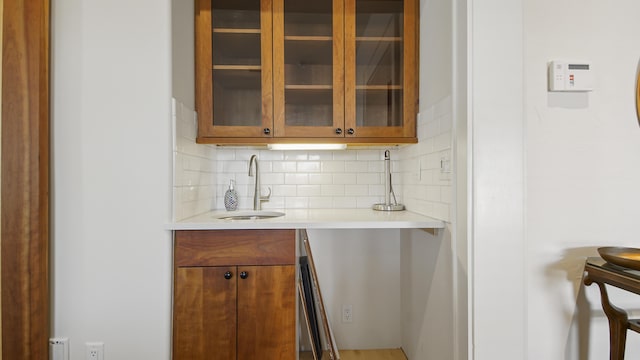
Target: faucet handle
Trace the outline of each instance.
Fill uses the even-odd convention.
[[[260,201],[269,201],[271,195],[271,191],[272,192],[270,187],[268,187],[268,194],[266,196],[262,196],[262,194],[259,198]]]

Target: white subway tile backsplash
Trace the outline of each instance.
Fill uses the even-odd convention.
[[[382,203],[384,202],[384,198],[380,197],[375,197],[369,196],[371,197],[357,197],[356,200],[356,208],[371,208],[373,204]]]
[[[402,194],[404,204],[409,210],[450,222],[450,206],[452,202],[451,187],[451,173],[441,173],[440,162],[443,157],[451,159],[453,119],[452,110],[452,100],[449,95],[428,108],[420,109],[421,113],[418,122],[418,132],[419,144],[400,148],[399,153],[399,158],[402,165],[394,168],[394,179],[400,178],[401,190],[397,185],[396,190]]]
[[[297,163],[297,172],[300,173],[313,173],[320,172],[321,168],[321,163],[318,161],[301,161]]]
[[[377,196],[384,197],[385,185],[369,185],[368,188],[368,195],[373,196]],[[396,193],[398,189],[393,189]],[[398,191],[398,193],[396,196],[400,193]],[[398,187],[394,186],[394,188]]]
[[[371,195],[369,192],[369,186],[355,185],[345,185],[345,194],[348,196],[353,196],[358,197]]]
[[[235,151],[218,151],[217,155],[217,159],[219,162],[222,161],[228,161],[235,160]]]
[[[307,152],[299,151],[283,151],[285,160],[297,161],[301,161],[308,160],[308,154]]]
[[[370,173],[383,173],[385,170],[385,162],[380,160],[376,161],[368,161],[367,164],[367,172]],[[396,161],[391,161],[392,163]]]
[[[334,197],[333,200],[333,208],[342,209],[347,208],[357,208],[357,201],[358,197],[346,196],[344,197]]]
[[[335,184],[357,184],[357,174],[355,173],[334,173],[332,183]]]
[[[434,151],[440,151],[451,148],[451,142],[452,140],[450,131],[442,133],[434,138]]]
[[[309,207],[309,198],[307,197],[303,197],[299,196],[297,197],[293,197],[285,198],[285,208],[288,209],[305,209]]]
[[[346,171],[350,172],[361,173],[366,173],[368,170],[368,162],[364,161],[358,162],[360,161],[346,161],[345,163],[345,167]]]
[[[333,156],[333,160],[339,160],[343,161],[350,160],[355,160],[357,159],[356,150],[347,150],[345,151],[334,151],[332,152]]]
[[[284,153],[285,152],[281,151],[260,150],[259,153],[259,160],[282,161],[284,160]],[[247,158],[247,161],[249,161],[249,158]]]
[[[294,161],[276,161],[275,163],[274,161],[272,168],[273,172],[275,172],[292,173],[297,171],[297,163]]]
[[[269,187],[272,191],[271,200],[262,204],[264,209],[347,208],[370,208],[373,204],[384,202],[384,148],[352,148],[342,151],[277,151],[267,150],[262,147],[219,147],[196,144],[196,113],[178,102],[173,102],[172,109],[175,124],[174,143],[174,218],[178,220],[217,208],[224,209],[223,197],[231,178],[235,180],[241,209],[251,209],[255,177],[248,177],[249,160],[252,155],[257,154],[260,168],[262,194],[266,194]],[[446,98],[428,108],[422,109],[418,123],[418,144],[390,148],[393,186],[398,201],[406,205],[409,210],[449,221],[452,197],[451,182],[452,174],[443,174],[440,170],[440,161],[443,156],[451,160],[452,115],[450,98]]]
[[[233,160],[235,161],[223,161],[219,162],[219,171],[225,173],[244,173],[248,174],[248,162],[244,161],[237,161]]]
[[[303,173],[286,173],[288,174],[284,174],[284,178],[285,184],[294,184],[298,185],[305,184],[309,184],[309,174]]]
[[[330,151],[311,151],[309,152],[308,153],[308,160],[315,161],[325,161],[332,160],[333,158],[333,153]]]
[[[297,193],[297,196],[307,197],[316,196],[320,196],[322,193],[322,186],[325,186],[323,185],[298,185],[297,187],[297,191],[295,190],[292,192],[295,194]]]
[[[380,161],[384,160],[384,151],[378,150],[357,150],[356,155],[357,153],[357,160],[359,161],[376,160]]]
[[[343,161],[322,161],[321,164],[321,171],[325,173],[337,173],[344,172],[345,170],[345,162]]]
[[[313,196],[309,197],[309,208],[312,209],[328,209],[333,207],[333,198],[331,197]]]
[[[345,194],[345,185],[321,185],[321,195],[326,196],[344,196]]]
[[[292,184],[288,183],[286,177],[289,174],[279,173],[273,173],[263,172],[261,169],[260,180],[262,186]],[[250,184],[254,184],[255,180],[255,177],[251,177],[249,181]]]
[[[216,188],[217,152],[214,146],[195,144],[195,138],[197,133],[195,112],[172,98],[173,141],[174,145],[173,164],[173,220],[181,220],[210,210],[216,203]]]
[[[298,186],[294,185],[273,185],[272,188],[272,195],[274,196],[289,197],[293,196],[297,196],[297,190]]]
[[[381,179],[384,175],[380,173],[358,173],[357,176],[357,184],[365,185],[374,184],[379,184],[381,183]]]
[[[333,178],[332,174],[316,173],[311,173],[313,174],[309,174],[309,183],[312,184],[317,184],[322,185],[329,184],[333,184]]]

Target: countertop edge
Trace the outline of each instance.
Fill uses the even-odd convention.
[[[352,219],[336,210],[304,210],[304,216],[296,217],[296,211],[287,211],[287,216],[282,218],[251,220],[218,220],[211,217],[212,212],[204,214],[188,219],[167,224],[166,229],[171,230],[191,230],[274,229],[440,229],[445,228],[445,222],[440,220],[408,211],[388,214],[391,219],[384,219],[385,214],[369,210],[358,209],[345,211],[354,215]]]

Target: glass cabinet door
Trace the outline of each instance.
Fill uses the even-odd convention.
[[[344,45],[342,33],[344,14],[343,0],[274,0],[274,114],[275,136],[300,137],[343,137],[344,111],[344,74],[343,67]]]
[[[370,137],[415,137],[415,129],[417,73],[408,73],[407,69],[417,69],[416,52],[416,26],[417,2],[410,0],[346,0],[345,34],[346,48],[345,82],[346,92],[346,120],[347,136]]]
[[[272,136],[272,104],[271,11],[272,5],[271,0],[198,0],[196,11],[196,63],[197,109],[199,120],[199,135],[238,137]]]

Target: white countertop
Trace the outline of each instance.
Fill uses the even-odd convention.
[[[283,211],[286,215],[279,217],[264,219],[238,220],[218,219],[214,217],[227,211],[213,211],[170,224],[169,229],[174,230],[210,230],[233,229],[344,229],[401,228],[439,229],[444,227],[443,221],[408,211],[397,211],[389,212],[366,209],[298,209]]]

